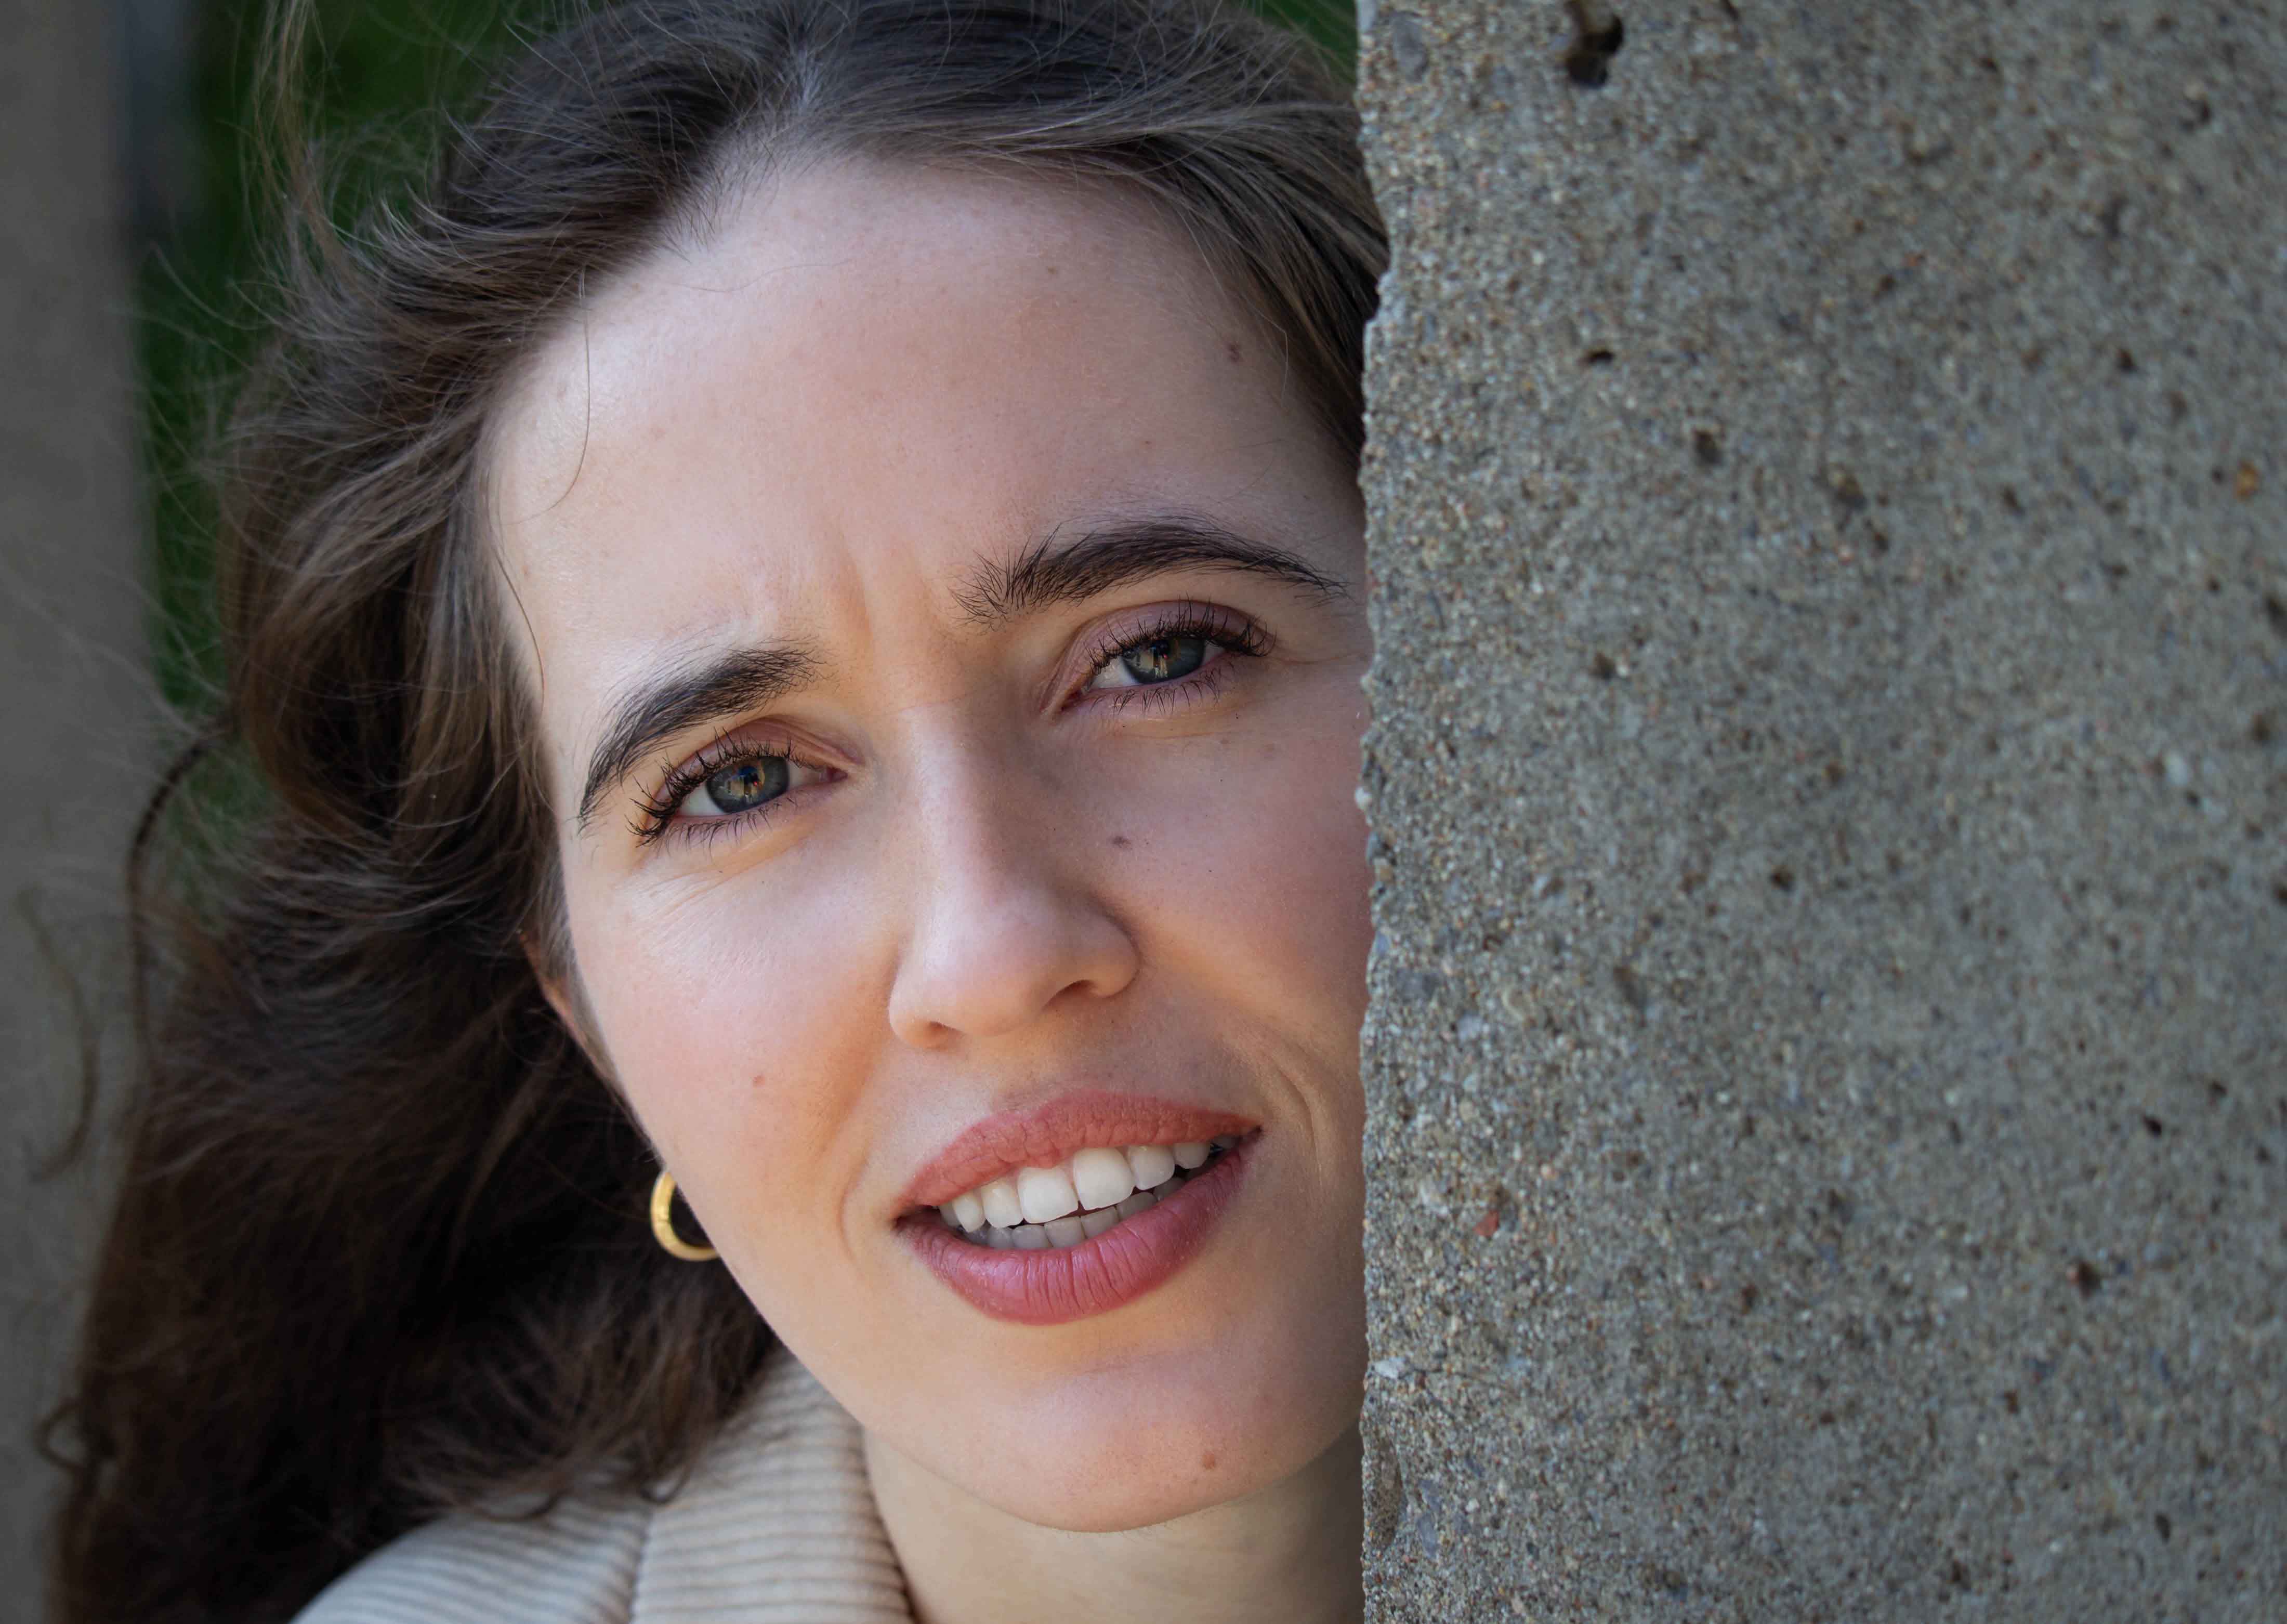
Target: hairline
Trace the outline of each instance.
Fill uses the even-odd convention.
[[[547,674],[538,639],[516,590],[505,548],[499,505],[502,438],[518,398],[531,387],[546,355],[621,280],[661,255],[702,251],[731,228],[730,217],[753,205],[772,187],[835,169],[936,171],[953,176],[1007,181],[1011,186],[1048,187],[1108,202],[1153,225],[1176,251],[1196,288],[1212,292],[1263,342],[1276,344],[1281,362],[1280,397],[1298,385],[1289,338],[1262,306],[1256,278],[1219,260],[1175,206],[1139,178],[1108,170],[1088,171],[1017,154],[1002,156],[881,152],[858,135],[802,130],[800,115],[776,128],[753,128],[727,135],[722,154],[662,213],[652,230],[621,262],[581,282],[577,290],[518,343],[516,358],[496,375],[480,407],[471,477],[471,543],[482,554],[479,588],[496,637],[510,652],[506,676],[523,691],[508,698],[518,752],[527,758],[541,809],[552,824],[561,817],[551,786],[543,718]],[[1329,405],[1304,383],[1305,407],[1315,421],[1324,417]],[[553,835],[545,844],[548,863],[560,869],[560,847]],[[1353,461],[1322,422],[1340,464]],[[582,454],[558,501],[568,496],[585,461]],[[584,825],[590,808],[584,803],[576,815]]]

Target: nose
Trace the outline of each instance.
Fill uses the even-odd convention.
[[[971,757],[938,775],[929,793],[917,799],[908,847],[914,911],[891,988],[889,1017],[894,1036],[914,1048],[939,1048],[962,1038],[986,1039],[1014,1034],[1056,1009],[1118,996],[1136,977],[1140,961],[1131,933],[1114,914],[1088,860],[1087,818],[1049,784],[1007,763],[985,763]]]

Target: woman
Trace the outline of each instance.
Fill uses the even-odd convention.
[[[1357,370],[1383,248],[1341,97],[1292,43],[1240,15],[1164,0],[687,0],[613,9],[535,48],[454,143],[430,197],[310,254],[225,457],[227,703],[215,737],[263,786],[238,858],[199,870],[150,1029],[126,1171],[63,1432],[77,1445],[57,1566],[65,1619],[717,1620],[1344,1619],[1357,1614],[1356,1411],[1363,1362],[1357,1034],[1369,926],[1355,782],[1364,665]]]

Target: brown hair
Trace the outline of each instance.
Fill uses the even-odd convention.
[[[1279,336],[1305,396],[1354,459],[1361,441],[1360,351],[1385,252],[1342,91],[1301,43],[1210,0],[646,0],[590,14],[527,51],[449,138],[428,192],[336,235],[303,203],[274,331],[218,447],[226,685],[218,717],[154,799],[131,863],[140,940],[140,1072],[127,1109],[124,1180],[102,1250],[69,1401],[51,1426],[70,1477],[53,1557],[57,1614],[67,1621],[283,1618],[367,1550],[445,1510],[540,1504],[584,1481],[659,1492],[742,1398],[769,1335],[724,1270],[676,1264],[653,1246],[641,1212],[655,1163],[637,1127],[544,1005],[526,944],[561,968],[553,825],[534,769],[530,703],[500,626],[477,508],[483,426],[520,356],[565,321],[586,287],[645,254],[754,160],[843,154],[1094,180],[1152,199]],[[174,791],[218,761],[250,767],[255,800],[219,852],[192,840]]]

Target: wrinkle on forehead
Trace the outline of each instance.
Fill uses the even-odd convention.
[[[821,163],[749,188],[743,199],[581,297],[567,325],[535,351],[487,425],[488,529],[541,690],[543,729],[567,747],[590,717],[550,713],[564,703],[589,712],[638,652],[626,635],[649,611],[635,643],[719,646],[735,635],[815,638],[819,627],[759,623],[795,605],[864,636],[885,609],[879,595],[927,588],[919,571],[882,570],[878,532],[923,532],[933,520],[969,533],[971,557],[1064,517],[1013,506],[1043,464],[1102,465],[1115,501],[1120,469],[1147,463],[1167,415],[1118,410],[1123,390],[1174,340],[1219,391],[1243,379],[1262,384],[1266,423],[1279,417],[1282,383],[1262,366],[1225,374],[1243,344],[1267,359],[1257,321],[1227,296],[1199,250],[1144,198],[1105,185],[869,163]],[[649,535],[677,553],[675,579],[635,577],[629,589],[652,602],[598,604],[597,585]],[[581,662],[573,693],[547,691],[545,653],[571,632]],[[802,381],[798,410],[773,391],[772,369]],[[1099,341],[1096,351],[1074,350],[1076,331]]]

